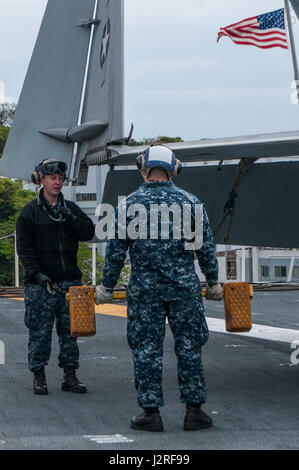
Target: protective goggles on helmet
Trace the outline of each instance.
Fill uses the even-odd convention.
[[[52,162],[47,162],[43,163],[43,162],[35,168],[36,171],[40,171],[43,175],[50,174],[60,173],[61,174],[65,173],[67,169],[67,166],[65,162],[59,161],[50,161]]]

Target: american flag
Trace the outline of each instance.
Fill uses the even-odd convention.
[[[232,41],[238,44],[252,45],[264,49],[275,47],[280,47],[288,50],[284,16],[284,8],[278,10],[260,15],[255,17],[249,18],[220,29],[218,34],[217,43],[222,36],[227,36],[232,39]]]

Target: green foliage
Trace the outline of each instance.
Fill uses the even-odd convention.
[[[92,272],[92,250],[87,243],[79,243],[78,256],[77,254],[78,265],[82,273],[82,281],[87,284],[91,284]],[[97,253],[96,258],[96,284],[99,285],[102,279],[102,273],[104,266],[104,257],[103,257]],[[118,284],[128,284],[130,277],[130,265],[125,265],[121,272]]]
[[[0,103],[0,126],[11,126],[16,110],[16,105],[17,104],[13,103],[3,102],[5,103]]]
[[[84,284],[91,284],[92,272],[92,250],[87,243],[79,243],[79,247],[77,257],[78,265],[82,273],[82,280]],[[104,266],[103,258],[97,253],[96,262],[96,271],[97,285],[98,283],[98,278]]]
[[[6,127],[0,126],[0,159],[2,156],[4,148],[9,132],[10,128],[8,127]]]
[[[15,201],[16,190],[19,189],[13,182],[7,179],[0,179],[0,222],[6,220],[16,212]]]
[[[14,103],[0,103],[0,159],[2,156],[5,145],[14,116],[16,111],[16,104]]]
[[[17,218],[21,210],[25,204],[34,198],[34,192],[23,190],[22,183],[20,182],[14,182],[8,179],[0,179],[0,238],[14,233],[15,231]],[[10,237],[2,240],[0,240],[0,285],[5,286],[14,285],[14,238]],[[24,278],[24,270],[20,263],[20,283],[22,283]]]
[[[179,137],[158,136],[157,136],[156,138],[145,138],[141,141],[137,141],[133,139],[130,140],[129,145],[132,146],[148,145],[155,144],[164,144],[178,142],[183,142],[183,140]]]

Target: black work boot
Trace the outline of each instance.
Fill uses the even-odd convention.
[[[64,370],[64,375],[62,384],[61,389],[63,391],[68,391],[76,393],[86,393],[87,390],[85,385],[79,382],[78,378],[76,376],[75,368],[73,367],[65,367]]]
[[[204,412],[201,409],[201,404],[193,403],[186,403],[186,413],[184,421],[184,430],[200,430],[206,428],[212,427],[213,425],[212,419]]]
[[[44,367],[42,367],[42,368],[36,371],[34,371],[34,375],[33,390],[34,394],[44,395],[48,394],[48,392],[46,380]]]
[[[131,428],[136,430],[153,431],[163,431],[163,425],[162,420],[159,414],[159,409],[155,408],[147,407],[149,408],[144,408],[142,413],[136,417],[133,417],[131,421]]]

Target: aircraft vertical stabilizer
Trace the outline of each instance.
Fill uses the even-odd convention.
[[[30,174],[35,165],[48,156],[54,156],[65,161],[70,166],[75,141],[87,132],[87,136],[103,130],[103,123],[92,123],[89,129],[76,128],[78,119],[85,68],[90,35],[90,27],[89,23],[94,11],[95,0],[49,0],[46,9],[24,83],[13,124],[0,163],[0,175],[21,179],[30,179]]]
[[[96,158],[106,154],[106,144],[124,136],[124,103],[123,99],[124,87],[124,63],[123,38],[124,34],[123,25],[123,0],[102,0],[98,2],[96,17],[100,22],[94,33],[91,52],[83,110],[82,123],[95,122],[102,122],[105,127],[101,134],[79,144],[75,165],[75,177],[79,177],[79,183],[84,183],[80,169],[80,161],[82,171],[82,160],[89,156]]]
[[[299,0],[290,0],[292,6],[296,14],[298,19],[299,19]]]

